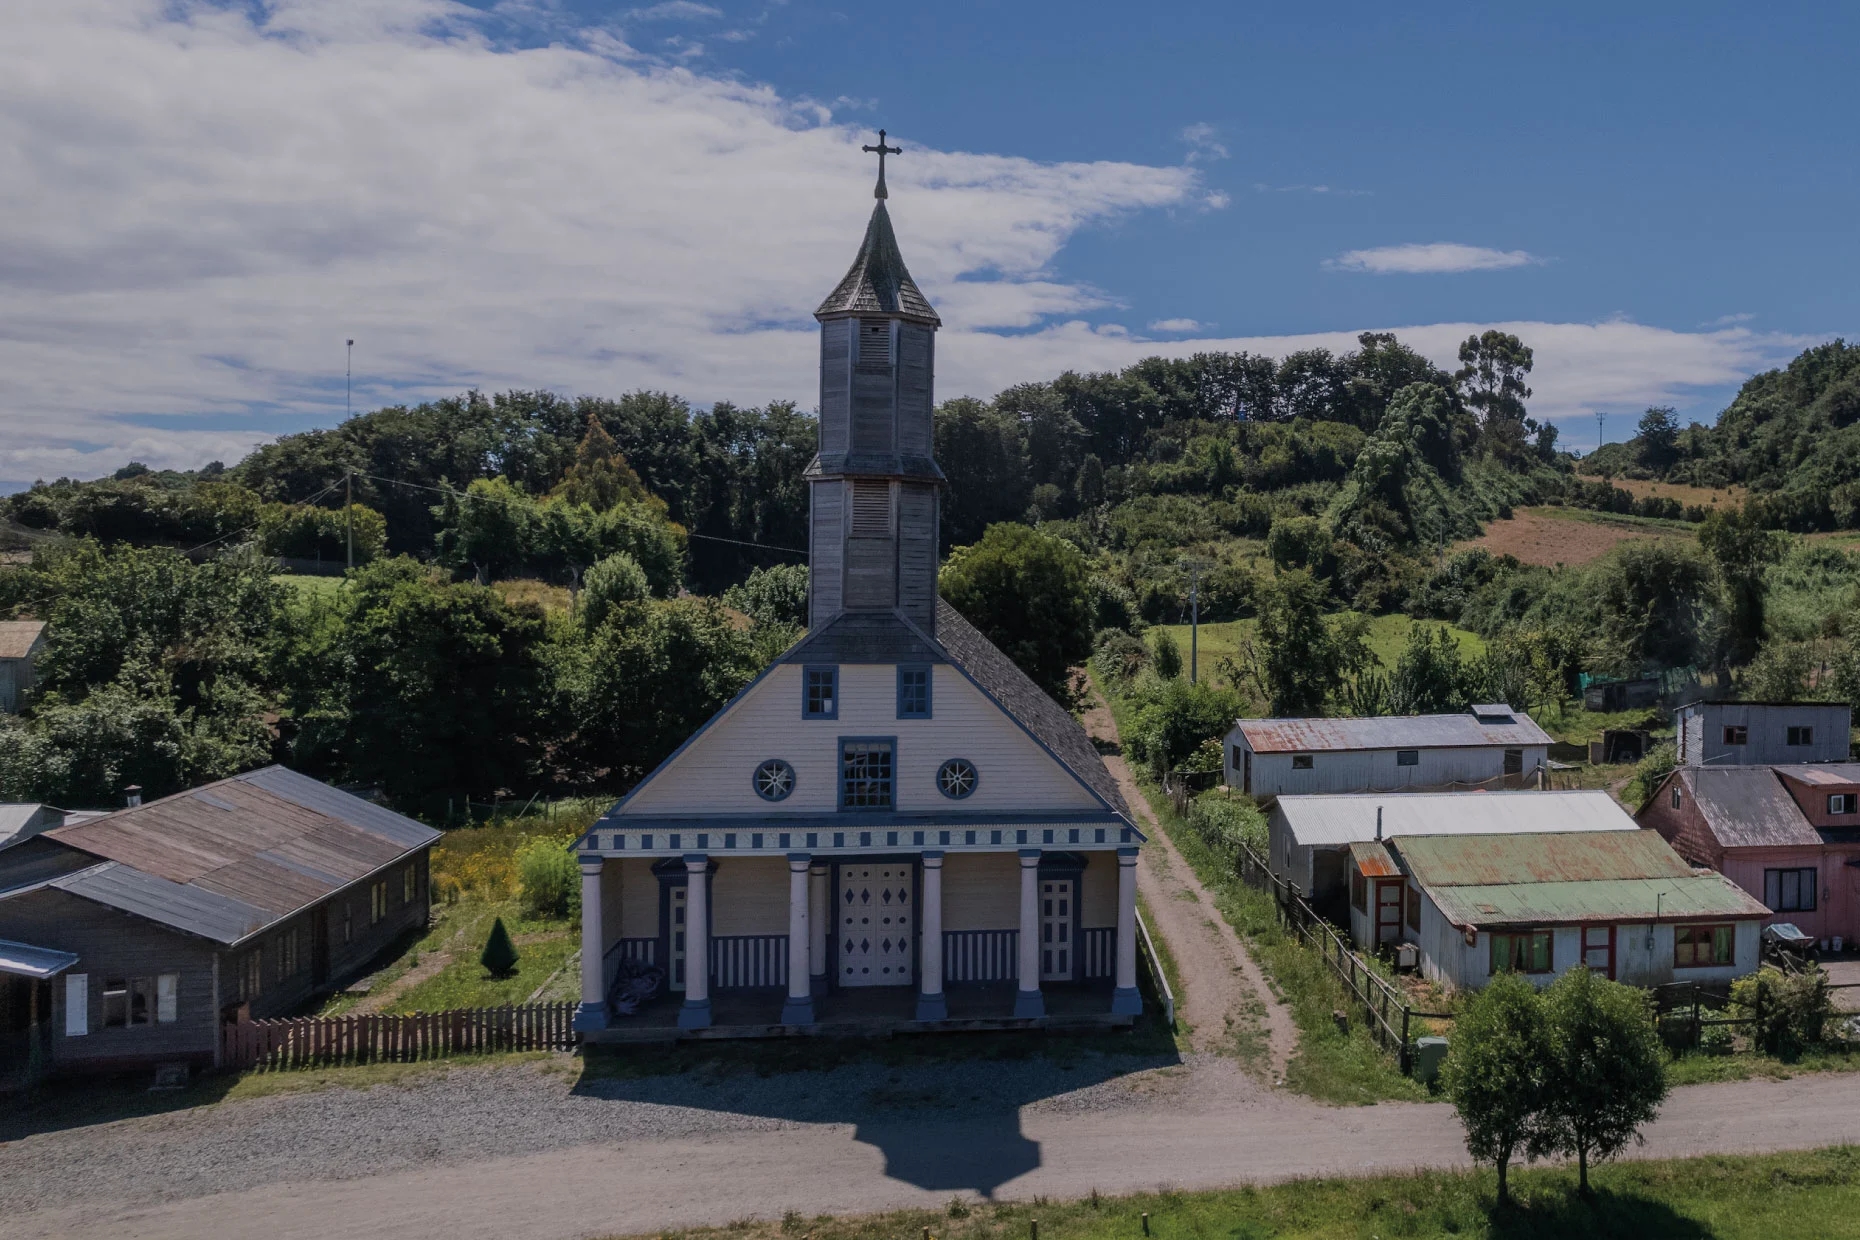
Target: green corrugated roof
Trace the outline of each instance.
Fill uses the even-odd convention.
[[[1445,918],[1460,926],[1542,925],[1563,923],[1766,917],[1768,908],[1717,873],[1706,873],[1677,878],[1621,879],[1434,887],[1423,884]]]
[[[1557,832],[1470,836],[1402,836],[1392,842],[1409,872],[1422,884],[1431,888],[1471,885],[1573,883],[1590,881],[1690,877],[1694,870],[1653,830],[1643,829],[1614,832]]]

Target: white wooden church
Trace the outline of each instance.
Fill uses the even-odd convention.
[[[1039,1026],[1065,1019],[1124,1023],[1142,1010],[1136,982],[1135,865],[1143,836],[1080,724],[936,594],[941,472],[932,455],[932,380],[937,315],[907,272],[888,217],[882,151],[874,212],[850,271],[821,305],[819,453],[810,465],[810,630],[577,841],[583,884],[580,1030],[597,1040],[662,1029],[758,1032],[872,1022],[914,1027]],[[612,1001],[617,977],[656,965],[671,993],[622,1016]]]

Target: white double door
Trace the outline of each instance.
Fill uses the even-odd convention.
[[[837,984],[846,987],[910,985],[913,979],[913,950],[916,924],[913,893],[913,867],[907,863],[841,865],[836,906]]]

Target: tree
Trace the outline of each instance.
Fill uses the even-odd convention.
[[[1747,506],[1729,510],[1714,510],[1699,528],[1699,542],[1719,579],[1726,601],[1722,659],[1729,664],[1745,664],[1755,655],[1764,638],[1766,614],[1767,569],[1787,552],[1788,535],[1763,528],[1755,513]]]
[[[799,629],[807,626],[810,577],[809,567],[804,564],[790,564],[752,571],[746,581],[727,590],[723,596],[725,604],[746,613],[759,625],[771,625]]]
[[[481,964],[493,977],[500,978],[508,977],[514,973],[520,957],[500,916],[495,921],[480,958]]]
[[[1096,508],[1105,501],[1105,473],[1101,462],[1095,454],[1086,454],[1074,481],[1074,495],[1080,509],[1086,512]]]
[[[1431,626],[1415,623],[1411,627],[1407,646],[1398,657],[1389,685],[1390,714],[1432,714],[1460,712],[1467,708],[1480,688],[1478,671],[1463,655],[1458,641],[1445,626]]]
[[[587,571],[585,585],[580,603],[582,624],[590,630],[599,627],[613,609],[621,604],[650,597],[650,590],[646,575],[635,560],[625,552],[617,552],[602,559]]]
[[[1306,716],[1320,714],[1328,698],[1342,687],[1349,673],[1360,667],[1361,640],[1341,638],[1326,621],[1323,612],[1324,591],[1305,571],[1296,569],[1280,573],[1271,588],[1265,592],[1259,615],[1256,639],[1240,652],[1245,676],[1254,680],[1274,716]]]
[[[945,546],[960,546],[978,541],[990,524],[1019,519],[1028,507],[1031,488],[1023,429],[1014,417],[971,398],[959,398],[939,404],[933,416],[934,453],[950,484],[941,509],[942,536]]]
[[[1545,1074],[1550,1055],[1550,1041],[1542,999],[1533,985],[1515,973],[1500,973],[1468,1002],[1454,1023],[1452,1052],[1444,1064],[1442,1085],[1465,1127],[1467,1151],[1475,1159],[1496,1165],[1499,1206],[1509,1205],[1508,1169],[1515,1156],[1534,1157],[1538,1136],[1540,1111],[1546,1104]]]
[[[1089,566],[1083,554],[1070,543],[1020,524],[991,525],[979,543],[953,551],[940,573],[939,588],[942,596],[1016,663],[1045,692],[1062,702],[1069,699],[1068,670],[1089,656],[1093,631],[1089,594]]]
[[[647,497],[646,489],[596,415],[590,410],[587,419],[587,429],[577,449],[575,460],[550,494],[597,511],[605,511],[623,499],[641,500]]]
[[[1676,447],[1680,431],[1675,409],[1670,407],[1649,407],[1639,420],[1637,452],[1641,463],[1658,477],[1664,477],[1677,458]]]
[[[1524,381],[1533,366],[1533,352],[1517,336],[1489,329],[1480,335],[1470,337],[1460,345],[1458,356],[1463,366],[1453,375],[1466,404],[1481,415],[1488,451],[1504,459],[1514,458],[1524,442],[1526,409],[1524,402],[1533,394]]]
[[[1152,655],[1151,662],[1158,676],[1169,681],[1181,676],[1182,660],[1180,648],[1173,635],[1166,628],[1157,628],[1151,633],[1150,644]]]
[[[1535,1140],[1538,1151],[1574,1155],[1579,1167],[1579,1192],[1589,1196],[1588,1170],[1591,1160],[1611,1157],[1639,1136],[1639,1128],[1654,1118],[1667,1092],[1664,1049],[1650,1017],[1647,994],[1578,967],[1565,972],[1543,996],[1550,1049],[1545,1065],[1543,1104]]]

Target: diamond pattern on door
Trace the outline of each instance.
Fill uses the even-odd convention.
[[[1072,879],[1048,879],[1041,882],[1041,981],[1068,981],[1073,979],[1073,945],[1072,934],[1074,892]]]
[[[912,981],[913,933],[911,910],[913,873],[911,865],[901,863],[884,865],[855,864],[841,867],[838,907],[838,981],[841,986],[909,985]]]

